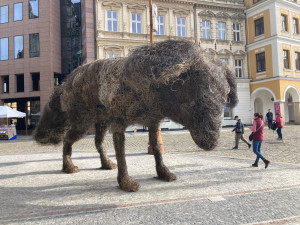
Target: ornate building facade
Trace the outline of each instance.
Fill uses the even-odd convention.
[[[245,8],[243,2],[233,1],[229,2],[225,1],[169,0],[159,0],[152,2],[157,5],[158,11],[158,29],[154,36],[154,41],[157,42],[169,39],[177,39],[184,38],[198,43],[203,49],[226,63],[236,71],[238,86],[238,91],[240,102],[236,108],[232,109],[224,108],[224,116],[223,125],[231,125],[235,123],[233,119],[234,115],[238,113],[245,123],[251,123],[251,111],[249,110],[250,100],[250,89],[247,65],[247,55],[245,51],[246,39],[245,16],[244,12]],[[149,33],[150,22],[149,7],[149,0],[143,0],[136,1],[128,0],[124,1],[112,0],[97,0],[95,5],[96,17],[96,33],[97,59],[105,58],[126,56],[137,46],[148,44],[150,40]]]
[[[251,123],[252,115],[249,109],[250,101],[250,81],[248,73],[248,65],[247,54],[245,49],[246,45],[246,32],[245,15],[244,11],[246,8],[243,2],[239,1],[220,1],[211,0],[209,1],[197,1],[195,5],[195,30],[196,40],[205,51],[215,56],[235,70],[237,79],[239,102],[238,106],[232,109],[224,107],[224,116],[223,125],[232,125],[236,122],[232,120],[235,115],[239,115],[239,117],[243,119],[244,123]]]
[[[148,44],[150,39],[149,34],[150,25],[149,4],[148,0],[132,1],[128,0],[124,1],[112,0],[114,1],[106,1],[98,0],[96,7],[96,28],[97,54],[97,58],[106,58],[120,56],[125,56],[137,46]],[[158,33],[156,33],[154,38],[155,42],[168,39],[187,38],[193,40],[194,36],[194,30],[193,5],[193,1],[157,1],[158,13],[160,20],[159,25],[160,29]],[[176,23],[178,19],[179,24]]]
[[[247,33],[248,37],[249,71],[251,79],[251,104],[254,111],[265,114],[269,108],[274,112],[279,112],[283,115],[285,122],[293,122],[300,125],[300,30],[299,24],[300,16],[300,5],[298,1],[276,0],[248,0],[244,3],[249,7],[246,11],[248,29]]]

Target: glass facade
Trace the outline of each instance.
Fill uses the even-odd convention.
[[[31,74],[32,78],[32,91],[39,91],[40,89],[40,73],[33,73]]]
[[[39,16],[39,1],[37,0],[30,0],[28,5],[29,7],[29,19],[31,19],[38,18]]]
[[[23,40],[23,36],[15,36],[14,39],[14,58],[17,59],[24,58],[24,51]]]
[[[24,74],[18,74],[20,75],[16,75],[17,88],[17,92],[24,92]]]
[[[4,6],[1,6],[0,9],[0,24],[5,23],[9,22],[8,21],[8,5]]]
[[[39,57],[40,55],[40,49],[39,38],[39,34],[37,33],[33,34],[29,34],[29,56],[32,57]]]
[[[9,56],[8,47],[8,38],[1,38],[0,41],[0,60],[8,60]]]
[[[9,76],[4,76],[2,77],[3,81],[3,93],[9,93]]]
[[[23,20],[23,3],[15,3],[14,6],[14,21],[19,21]]]

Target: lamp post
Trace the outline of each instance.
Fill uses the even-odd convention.
[[[153,10],[154,8],[152,4],[152,0],[149,0],[150,19],[150,43],[151,45],[154,44],[154,37],[153,20]],[[163,141],[162,142],[161,131],[159,127],[157,133],[157,138],[158,142],[157,144],[159,145],[160,151],[163,155],[164,152]],[[148,150],[148,154],[153,154],[153,150],[149,143]],[[157,7],[155,5],[155,10],[157,11]],[[155,17],[157,14],[157,12],[156,12],[154,13],[156,14]],[[155,18],[156,20],[156,17]]]
[[[152,0],[149,0],[149,4],[150,16],[150,44],[154,44],[154,40],[153,27],[153,19],[152,4]]]

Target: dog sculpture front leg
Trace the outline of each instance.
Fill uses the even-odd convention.
[[[133,178],[128,175],[127,166],[125,156],[125,130],[124,128],[121,132],[119,128],[117,131],[113,131],[113,138],[114,146],[116,154],[118,173],[118,178],[117,178],[119,186],[122,190],[130,192],[138,191],[140,187],[140,184],[133,179]]]
[[[160,149],[159,145],[158,147],[157,133],[159,126],[159,124],[157,124],[149,126],[149,142],[154,154],[155,159],[156,163],[156,169],[158,177],[158,179],[164,180],[167,181],[172,181],[177,179],[175,174],[171,173],[168,168],[164,165],[162,155]]]

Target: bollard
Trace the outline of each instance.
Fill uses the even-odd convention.
[[[163,143],[161,135],[161,132],[159,128],[158,130],[158,134],[157,132],[158,138],[157,137],[158,141],[158,145],[160,149],[161,154],[164,154],[164,150]],[[152,155],[154,154],[152,149],[149,143],[148,142],[149,147],[148,145],[148,154],[152,154]]]

